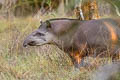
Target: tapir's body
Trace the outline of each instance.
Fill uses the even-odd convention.
[[[67,19],[61,18],[63,19],[54,19],[48,20],[42,23],[38,30],[35,31],[28,36],[24,42],[24,46],[31,45],[31,46],[35,46],[40,45],[52,43],[50,44],[56,44],[59,48],[64,50],[65,51],[69,53],[74,53],[70,55],[72,56],[76,56],[76,58],[83,57],[84,55],[83,53],[82,56],[78,55],[78,51],[81,55],[80,50],[82,50],[88,48],[98,48],[100,47],[106,49],[108,48],[111,49],[119,48],[120,44],[119,46],[120,40],[119,42],[120,36],[120,19],[102,19],[96,20],[82,21],[75,19]],[[80,63],[80,60],[77,60],[77,63]],[[77,56],[76,54],[77,51]]]

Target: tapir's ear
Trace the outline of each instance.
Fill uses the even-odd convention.
[[[46,21],[47,27],[47,28],[51,28],[50,20],[49,22],[48,20]]]
[[[43,23],[41,19],[40,20],[40,24],[42,24]]]

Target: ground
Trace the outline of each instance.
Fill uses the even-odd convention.
[[[91,73],[95,70],[97,64],[94,66],[85,68],[81,68],[79,69],[75,68],[71,61],[71,60],[68,55],[59,49],[54,45],[46,45],[39,47],[29,47],[25,48],[22,46],[24,38],[30,33],[34,30],[38,28],[40,24],[39,19],[31,18],[33,17],[29,17],[27,18],[17,18],[11,19],[5,20],[7,19],[1,19],[0,22],[0,80],[90,80]],[[48,17],[44,18],[42,17],[43,20],[50,18]]]
[[[88,78],[86,74],[87,74],[87,70],[84,69],[83,68],[81,72],[79,69],[74,68],[73,64],[72,64],[71,60],[68,55],[53,45],[45,45],[41,47],[31,47],[25,48],[22,46],[24,38],[26,37],[26,35],[30,33],[40,25],[39,20],[28,17],[30,18],[16,18],[12,20],[8,20],[4,19],[0,20],[0,26],[1,24],[0,31],[0,38],[1,36],[0,43],[0,80],[40,80],[75,80],[80,78],[85,80]]]

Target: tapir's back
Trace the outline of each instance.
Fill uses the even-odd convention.
[[[60,40],[61,38],[64,42],[65,40],[65,45],[72,44],[70,45],[74,45],[78,47],[82,46],[81,45],[81,44],[85,44],[86,43],[90,45],[91,46],[99,46],[99,45],[104,47],[104,46],[108,45],[106,46],[116,43],[118,44],[119,40],[118,40],[120,36],[120,30],[119,19],[106,18],[104,19],[92,20],[86,21],[82,21],[75,19],[67,19],[51,20],[51,22],[50,20],[52,28],[55,34],[60,36]],[[74,43],[69,43],[69,42],[73,42]],[[74,41],[71,41],[72,40]]]
[[[84,44],[86,43],[90,46],[103,46],[101,47],[108,46],[114,44],[118,45],[120,42],[119,43],[120,33],[120,27],[119,23],[115,20],[111,19],[100,19],[98,20],[92,20],[84,22],[81,26],[80,24],[80,26],[75,34],[74,40],[75,44],[79,47],[82,45],[80,44]]]
[[[54,19],[50,20],[52,29],[53,30],[55,34],[62,34],[68,32],[68,31],[73,29],[74,28],[78,29],[79,26],[85,22],[83,21],[82,21],[75,19],[66,19],[62,18],[64,19]]]

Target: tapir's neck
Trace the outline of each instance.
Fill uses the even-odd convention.
[[[59,39],[55,39],[57,40],[54,40],[55,45],[60,49],[66,52],[71,52],[71,50],[74,51],[78,50],[77,49],[73,42],[69,44],[66,43],[66,41],[63,41]],[[68,43],[69,43],[69,42],[68,41]]]
[[[74,39],[76,33],[78,29],[78,26],[76,27],[77,26],[73,27],[67,32],[59,35],[55,35],[57,36],[55,37],[53,42],[61,49],[65,51],[66,51],[70,48],[75,48]]]
[[[84,21],[76,20],[52,20],[54,21],[50,21],[53,33],[55,36],[55,37],[54,41],[57,46],[61,49],[63,50],[64,48],[64,50],[68,49],[73,46],[75,47],[73,41],[74,43],[74,39],[76,32],[77,34],[78,29],[83,22]]]

